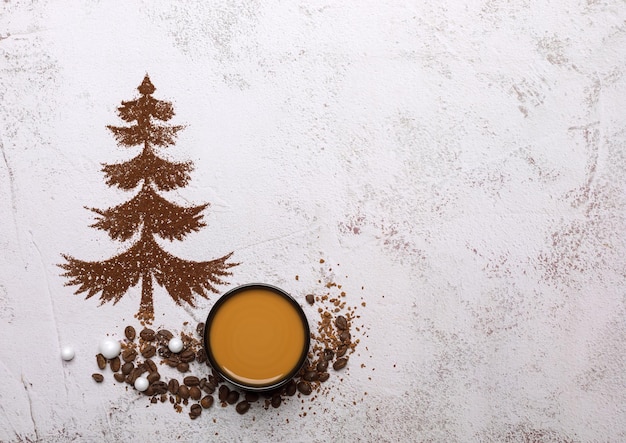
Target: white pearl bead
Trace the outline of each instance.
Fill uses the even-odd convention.
[[[64,346],[61,350],[61,356],[64,361],[69,361],[73,359],[75,355],[75,353],[74,349],[70,346]]]
[[[104,357],[108,359],[112,359],[116,357],[120,354],[121,348],[120,344],[117,340],[109,339],[108,338],[101,341],[99,347],[100,352]]]
[[[140,376],[135,380],[134,385],[135,389],[141,392],[145,391],[149,386],[149,382],[147,378],[145,377]]]
[[[183,350],[184,345],[181,339],[176,337],[173,338],[169,340],[168,346],[169,350],[174,353],[178,353]]]

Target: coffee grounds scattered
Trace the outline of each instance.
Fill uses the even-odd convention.
[[[245,414],[261,399],[263,409],[278,408],[290,397],[315,399],[317,394],[327,392],[321,386],[331,379],[331,373],[343,373],[360,341],[352,338],[351,330],[358,332],[365,326],[353,327],[354,322],[360,317],[356,313],[356,307],[347,304],[346,295],[341,286],[326,278],[326,282],[318,281],[323,289],[314,295],[311,291],[301,297],[307,304],[317,307],[318,321],[311,329],[311,344],[307,360],[297,375],[280,389],[259,394],[238,390],[229,385],[209,366],[203,344],[204,323],[199,323],[192,334],[181,330],[179,337],[183,343],[183,351],[173,354],[168,347],[169,340],[176,335],[167,329],[155,330],[145,327],[138,333],[132,325],[126,326],[124,333],[125,339],[121,341],[121,358],[106,360],[100,353],[95,358],[99,369],[104,371],[107,362],[116,383],[124,383],[141,395],[146,397],[149,404],[168,403],[180,414],[187,408],[190,419],[195,420],[201,415],[203,410],[211,408],[216,401],[224,408],[234,405],[236,413]],[[158,369],[166,365],[180,373],[179,377],[170,377],[166,382]],[[149,386],[143,393],[134,389],[134,382],[141,375],[149,380]],[[105,380],[101,374],[92,374],[93,379],[100,384]],[[300,416],[307,416],[305,411]]]

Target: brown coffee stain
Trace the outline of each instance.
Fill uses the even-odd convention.
[[[167,191],[186,186],[190,180],[191,162],[172,162],[159,157],[154,148],[174,145],[177,133],[185,126],[156,123],[169,121],[174,115],[173,103],[156,99],[152,95],[156,89],[147,74],[138,88],[140,95],[138,99],[122,102],[117,115],[131,126],[107,126],[120,146],[130,148],[142,146],[141,152],[131,160],[121,163],[103,165],[107,185],[129,191],[141,186],[138,193],[127,202],[105,209],[88,208],[97,214],[97,221],[91,226],[106,232],[112,240],[125,241],[139,234],[139,239],[126,251],[109,259],[100,261],[83,261],[63,253],[66,263],[58,265],[66,271],[62,275],[68,278],[66,285],[78,286],[75,294],[86,293],[86,299],[100,293],[101,303],[110,302],[117,303],[130,288],[142,282],[141,302],[136,317],[143,323],[150,323],[154,320],[153,280],[165,289],[178,305],[187,304],[194,307],[195,295],[208,299],[208,292],[217,293],[216,285],[226,284],[222,277],[233,275],[228,269],[239,264],[228,261],[233,252],[214,260],[201,262],[181,259],[163,250],[155,240],[155,235],[168,240],[182,240],[185,236],[206,226],[201,212],[210,205],[206,204],[188,207],[179,206],[163,198],[157,191]]]

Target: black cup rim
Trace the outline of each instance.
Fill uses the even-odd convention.
[[[310,346],[310,329],[307,318],[301,306],[289,293],[278,287],[269,284],[261,283],[251,283],[241,285],[229,290],[220,297],[211,308],[206,320],[203,332],[203,343],[207,358],[212,368],[224,379],[230,383],[246,391],[259,392],[269,391],[281,387],[290,381],[300,370],[306,361]],[[267,385],[250,385],[234,379],[223,372],[217,363],[212,353],[207,335],[210,329],[212,321],[220,307],[229,299],[240,293],[252,289],[264,289],[275,293],[281,296],[293,305],[301,319],[304,328],[305,338],[301,356],[293,370],[288,373],[285,377],[274,383]]]

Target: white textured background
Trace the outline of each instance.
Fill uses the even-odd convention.
[[[236,441],[363,441],[626,442],[626,5],[622,0],[421,2],[403,1],[32,1],[3,0],[0,8],[0,441]],[[163,404],[146,408],[147,401],[108,382],[98,386],[91,379],[98,340],[108,333],[120,335],[140,303],[136,290],[114,306],[72,295],[56,267],[63,252],[85,259],[105,259],[121,247],[89,226],[94,217],[83,206],[105,208],[128,199],[130,194],[106,187],[99,167],[131,157],[104,128],[121,122],[114,113],[121,100],[132,99],[146,71],[157,88],[155,97],[175,101],[176,122],[188,125],[169,155],[196,164],[190,185],[168,196],[180,202],[213,204],[205,216],[210,226],[167,249],[187,258],[210,259],[235,250],[233,284],[264,280],[300,295],[317,289],[332,264],[331,278],[345,286],[349,302],[368,304],[358,310],[369,327],[342,383],[332,377],[330,393],[309,404],[319,414],[299,418],[300,404],[294,401],[266,412],[257,405],[244,417],[217,406],[194,422]],[[156,293],[156,325],[175,329],[185,321],[202,321],[213,301],[202,300],[196,310],[176,308],[165,293]],[[69,343],[78,350],[74,362],[62,363],[59,348]]]

